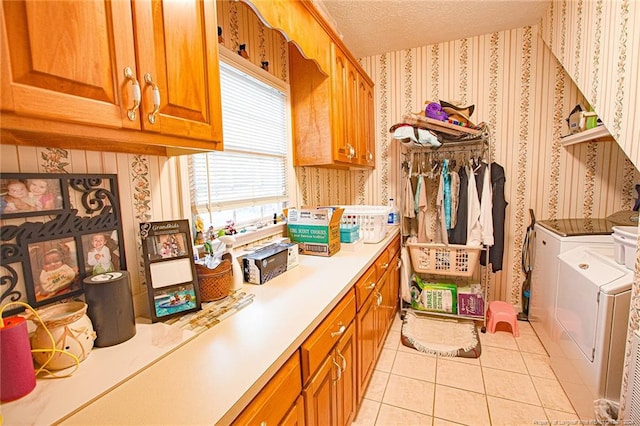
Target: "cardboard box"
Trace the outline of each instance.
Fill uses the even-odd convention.
[[[340,250],[340,219],[345,209],[339,208],[302,208],[300,209],[289,209],[284,211],[287,216],[287,225],[288,235],[292,242],[298,243],[301,254],[324,256],[331,256]]]
[[[243,257],[243,265],[244,281],[255,284],[263,284],[269,280],[285,272],[288,268],[289,246],[284,244],[271,245],[248,254]]]
[[[458,314],[461,315],[480,317],[484,317],[484,302],[483,295],[476,289],[472,289],[468,287],[460,287],[458,290]]]

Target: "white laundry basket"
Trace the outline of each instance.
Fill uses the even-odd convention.
[[[638,232],[638,226],[612,226],[613,233],[614,247],[614,258],[617,263],[626,265],[624,266],[631,270],[635,270],[635,266]]]
[[[360,238],[365,243],[378,243],[386,236],[389,207],[385,206],[361,205],[348,205],[342,207],[345,209],[341,219],[341,225],[359,225],[360,229]]]

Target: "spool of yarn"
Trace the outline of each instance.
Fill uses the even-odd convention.
[[[0,401],[5,402],[12,401],[28,394],[35,388],[36,382],[34,366],[29,339],[26,320],[21,317],[16,316],[4,319],[4,327],[0,327]]]
[[[88,315],[93,324],[96,334],[95,346],[100,347],[112,346],[128,340],[136,334],[134,307],[128,271],[115,271],[84,278],[85,299],[88,305]]]

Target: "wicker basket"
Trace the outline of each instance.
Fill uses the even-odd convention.
[[[232,275],[232,266],[230,261],[225,259],[214,269],[210,269],[203,265],[197,264],[195,265],[198,278],[201,300],[204,302],[212,301],[221,299],[229,295],[233,280]]]
[[[424,243],[406,243],[409,248],[412,265],[415,272],[421,273],[434,274],[469,277],[472,276],[478,263],[479,257],[482,247],[478,246],[455,245],[451,244],[447,245],[442,244]]]

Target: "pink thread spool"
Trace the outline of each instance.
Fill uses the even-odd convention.
[[[35,388],[36,382],[34,367],[26,321],[23,317],[16,316],[4,319],[4,327],[0,327],[0,401],[5,402],[12,401],[28,394]]]

